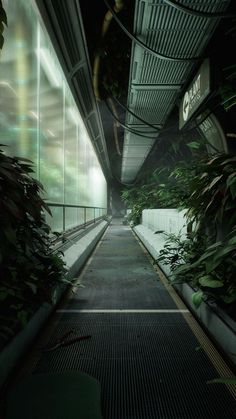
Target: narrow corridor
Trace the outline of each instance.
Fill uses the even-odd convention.
[[[219,372],[210,361],[209,357],[193,333],[186,319],[192,317],[186,308],[181,309],[175,304],[137,240],[128,226],[123,226],[119,220],[113,220],[86,266],[80,277],[80,285],[70,299],[58,308],[55,318],[55,327],[47,344],[52,344],[61,336],[72,329],[76,335],[91,335],[90,339],[43,354],[32,370],[33,374],[68,371],[82,371],[98,379],[102,387],[102,412],[104,419],[236,419],[236,406],[234,390],[229,391],[224,385],[207,384],[207,381],[219,377]],[[218,362],[227,376],[227,367],[219,356]],[[206,344],[210,349],[212,344]]]

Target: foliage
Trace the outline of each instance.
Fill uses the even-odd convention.
[[[40,196],[43,191],[42,185],[30,175],[34,172],[30,161],[22,158],[6,156],[0,149],[0,191],[1,195],[0,212],[1,216],[0,221],[0,299],[1,303],[0,316],[0,336],[2,340],[8,340],[19,328],[24,326],[32,315],[43,302],[53,302],[56,287],[64,281],[63,276],[65,272],[64,263],[59,254],[52,253],[49,236],[50,230],[44,219],[43,211],[51,212]]]
[[[158,208],[177,208],[179,209],[186,208],[186,202],[190,193],[189,187],[190,179],[192,179],[194,175],[194,168],[195,166],[193,162],[189,163],[181,161],[172,172],[168,167],[162,167],[154,171],[145,182],[145,184],[137,184],[137,186],[127,188],[123,190],[121,196],[127,207],[131,209],[131,213],[129,216],[129,221],[131,221],[135,224],[139,223],[143,209]]]
[[[182,240],[180,236],[168,235],[166,243],[157,261],[168,264],[171,268],[174,281],[190,283],[197,291],[193,296],[193,302],[197,307],[203,299],[212,299],[220,304],[233,304],[236,300],[236,282],[235,278],[236,268],[235,258],[236,254],[236,231],[235,224],[236,218],[235,209],[236,187],[236,155],[218,154],[213,158],[205,157],[192,167],[192,171],[187,170],[187,176],[183,173],[183,168],[176,167],[169,177],[175,177],[177,189],[174,193],[174,199],[178,200],[179,191],[178,182],[182,183],[183,189],[186,193],[180,204],[183,208],[187,208],[187,218],[198,227],[186,240]],[[170,187],[168,193],[172,194]],[[210,230],[209,226],[215,227]]]
[[[233,230],[226,239],[209,245],[209,238],[205,235],[200,234],[198,230],[188,236],[188,239],[182,240],[180,236],[171,235],[167,235],[167,239],[164,248],[160,251],[160,255],[156,261],[169,265],[172,272],[172,277],[174,282],[186,282],[198,290],[193,296],[193,302],[198,307],[203,299],[212,299],[222,304],[230,304],[236,302],[236,279],[235,275],[236,267],[236,229]]]
[[[145,208],[170,208],[187,209],[186,216],[188,224],[195,225],[195,231],[183,240],[180,235],[167,235],[167,240],[157,261],[170,265],[173,279],[178,282],[188,282],[196,291],[193,295],[193,302],[198,307],[203,299],[210,299],[216,301],[219,305],[234,307],[236,300],[236,226],[235,200],[236,196],[236,156],[226,153],[218,153],[213,156],[204,155],[201,159],[196,155],[187,161],[180,161],[173,170],[161,168],[153,172],[146,184],[136,186],[123,191],[122,197],[132,210],[130,218],[134,223],[140,222],[141,211]],[[188,147],[194,149],[198,147],[197,142],[191,142]]]
[[[105,38],[103,47],[100,53],[101,58],[102,56],[101,77],[101,83],[103,91],[103,97],[112,96],[119,98],[127,95],[129,77],[129,72],[131,49],[131,42],[127,40],[121,31],[117,30],[115,31],[110,32]],[[122,44],[122,48],[118,48],[118,44]]]
[[[188,216],[197,221],[208,223],[209,220],[219,224],[223,222],[227,217],[227,225],[231,227],[234,225],[236,218],[235,210],[236,186],[236,156],[227,154],[219,154],[213,158],[200,160],[195,176],[190,180],[190,195],[186,202],[186,206],[188,209]]]
[[[121,196],[127,207],[131,209],[131,212],[128,217],[129,221],[135,225],[140,223],[142,212],[143,209],[148,208],[154,208],[158,205],[158,201],[157,192],[152,183],[146,185],[142,185],[138,187],[133,187],[122,191],[122,195]]]
[[[159,255],[157,261],[170,266],[172,272],[174,272],[176,268],[185,264],[191,264],[195,262],[201,255],[205,248],[208,238],[204,235],[200,234],[200,231],[196,230],[196,231],[190,233],[185,237],[180,233],[176,235],[172,233],[169,234],[165,233],[166,239],[163,249],[160,250]]]
[[[174,208],[183,209],[187,207],[188,199],[191,192],[190,187],[190,181],[194,178],[197,169],[197,165],[195,161],[191,159],[190,162],[180,161],[173,170],[169,171],[169,174],[165,169],[166,177],[165,182],[157,184],[158,188],[157,194],[162,208]]]
[[[111,96],[119,98],[126,97],[128,92],[129,72],[131,52],[132,42],[123,31],[121,31],[119,26],[113,17],[109,26],[109,29],[101,39],[98,46],[97,53],[100,57],[101,69],[99,76],[100,80],[100,88],[103,99]],[[133,10],[134,6],[133,1],[129,1],[128,7],[124,7],[118,14],[118,18],[127,29],[132,32],[133,22]],[[122,48],[118,47],[122,44]]]
[[[7,25],[7,17],[4,9],[2,5],[2,0],[0,0],[0,49],[2,49],[4,42],[3,32],[4,30],[4,24]]]

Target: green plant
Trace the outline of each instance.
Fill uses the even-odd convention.
[[[192,179],[194,175],[194,165],[192,160],[191,163],[180,162],[173,171],[165,167],[161,167],[148,174],[144,184],[137,184],[137,186],[128,188],[122,191],[122,198],[131,212],[129,216],[129,220],[136,224],[140,221],[143,209],[158,208],[177,208],[179,209],[186,208],[186,202],[190,193],[189,187],[190,179]]]
[[[229,228],[234,225],[236,218],[235,209],[236,187],[236,155],[220,154],[212,158],[208,158],[200,161],[195,175],[190,182],[190,195],[186,202],[186,206],[188,209],[188,216],[196,221],[207,223],[210,221],[211,223],[222,224],[224,220]]]
[[[188,269],[198,270],[201,272],[196,276],[197,285],[202,291],[204,295],[215,298],[213,299],[228,304],[234,303],[236,300],[236,281],[235,277],[236,269],[236,264],[235,260],[236,254],[236,229],[234,229],[225,240],[217,242],[207,247],[201,257],[191,265]]]
[[[199,306],[203,299],[210,299],[222,304],[230,305],[236,301],[236,282],[235,278],[236,266],[235,257],[236,259],[236,229],[234,229],[225,240],[214,243],[209,245],[209,240],[206,235],[199,234],[199,230],[193,233],[185,240],[181,240],[180,235],[176,236],[172,234],[166,236],[168,237],[164,248],[160,251],[160,255],[157,259],[157,263],[160,262],[170,266],[172,275],[172,282],[187,282],[197,290],[193,295],[193,301],[196,306]]]
[[[0,297],[1,304],[0,311],[0,337],[3,344],[18,330],[25,325],[40,305],[45,302],[51,303],[54,299],[55,291],[59,284],[64,285],[65,267],[59,253],[52,253],[50,241],[50,229],[44,218],[44,211],[51,212],[40,196],[43,191],[42,185],[30,175],[33,173],[30,160],[7,156],[0,149],[0,191],[1,195],[0,212]]]
[[[177,235],[172,233],[169,234],[165,233],[166,239],[163,249],[161,249],[158,256],[157,261],[169,266],[170,266],[171,272],[174,273],[176,269],[184,264],[188,264],[193,263],[199,258],[206,247],[207,238],[204,234],[203,237],[198,230],[187,234],[186,238],[183,239],[181,232]]]
[[[142,210],[146,208],[153,208],[158,207],[158,201],[156,189],[151,181],[150,184],[144,185],[139,185],[136,187],[128,188],[122,191],[122,195],[121,196],[124,202],[126,203],[127,207],[131,209],[131,213],[128,216],[128,221],[135,225],[141,222]]]

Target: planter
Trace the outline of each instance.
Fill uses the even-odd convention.
[[[236,367],[236,322],[223,311],[214,304],[207,303],[203,301],[198,309],[195,307],[192,301],[192,294],[196,291],[186,283],[181,284],[175,284],[174,287],[194,315],[204,327],[220,349],[225,353],[234,367]],[[153,258],[156,259],[159,254],[160,249],[163,247],[163,239],[162,235],[154,235],[152,231],[146,227],[139,225],[134,228],[134,231],[137,235]],[[158,264],[166,276],[168,277],[170,273],[170,268],[168,265]]]
[[[192,287],[185,283],[181,284],[175,284],[174,287],[184,300],[190,309],[200,321],[200,322],[207,330],[215,342],[226,354],[234,366],[236,366],[236,322],[231,318],[221,309],[215,304],[208,302],[202,302],[199,308],[196,308],[192,302],[192,294],[195,292]]]
[[[0,389],[7,379],[17,366],[20,360],[26,353],[33,341],[40,331],[53,311],[56,305],[62,296],[67,287],[60,287],[55,291],[55,301],[54,305],[46,304],[42,305],[34,315],[23,330],[15,336],[5,348],[0,352]],[[109,222],[103,221],[91,230],[64,252],[64,257],[68,270],[67,278],[73,278],[75,275],[81,268],[101,237],[107,227],[108,223]]]

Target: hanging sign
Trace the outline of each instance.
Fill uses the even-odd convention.
[[[180,105],[179,114],[179,128],[181,129],[189,120],[194,113],[199,107],[209,94],[210,92],[210,70],[209,59],[205,59],[196,75],[186,91]]]

